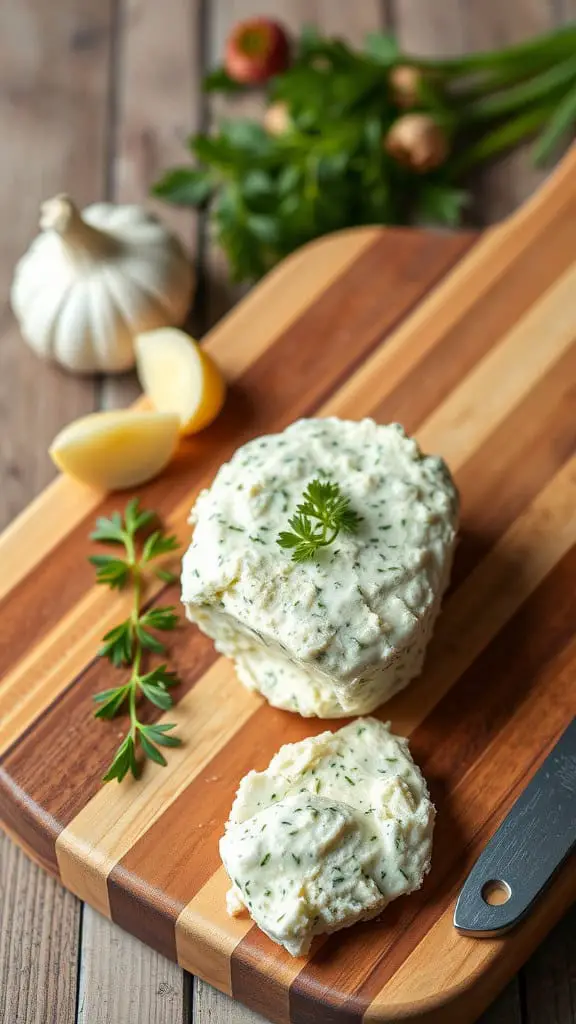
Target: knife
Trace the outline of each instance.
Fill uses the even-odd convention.
[[[472,868],[459,895],[454,914],[454,927],[463,934],[480,937],[498,936],[511,929],[526,915],[559,868],[576,847],[576,717],[568,727],[520,796]]]

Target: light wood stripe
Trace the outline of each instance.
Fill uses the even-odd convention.
[[[391,719],[394,730],[403,735],[411,734],[460,677],[562,556],[576,541],[576,522],[572,513],[576,499],[576,457],[569,466],[563,468],[501,540],[497,546],[448,602],[439,621],[424,674],[405,691],[388,703],[378,715],[383,719]],[[198,917],[197,901],[203,906],[204,896],[201,890],[179,914],[178,925],[193,937]],[[283,981],[292,982],[302,970],[302,962],[288,957],[280,950],[274,956],[275,971],[278,960]],[[510,576],[510,559],[522,557],[523,570]],[[223,902],[221,910],[225,922],[226,912]],[[542,539],[532,547],[534,537]]]
[[[230,961],[235,948],[254,927],[247,913],[233,919],[227,914],[225,897],[230,884],[224,868],[220,867],[186,907],[181,912],[175,924],[178,963],[191,973],[198,974],[227,993],[232,994],[231,966]],[[292,957],[280,947],[274,947],[274,978],[285,987],[284,1020],[289,1021],[289,987],[302,968],[303,959]],[[218,982],[214,981],[213,959],[206,964],[202,944],[207,941],[214,943],[217,957]]]
[[[299,250],[266,277],[259,287],[225,317],[204,339],[203,346],[216,359],[228,381],[233,382],[342,274],[383,232],[378,228],[359,228],[343,232],[340,236],[320,239],[308,247]],[[10,592],[60,542],[100,504],[103,495],[60,475],[0,536],[0,562],[2,569],[0,580],[0,599]],[[309,269],[309,251],[316,257],[313,275]]]
[[[93,588],[84,593],[67,614],[62,616],[53,630],[33,645],[31,653],[4,675],[0,689],[0,753],[7,750],[23,729],[58,697],[81,671],[84,663],[94,657],[98,630],[101,634],[115,622],[111,615],[106,593],[100,588]],[[190,533],[184,522],[196,494],[212,474],[213,467],[207,472],[176,506],[173,512],[165,518],[186,543]],[[404,240],[402,244],[403,260],[410,260],[415,244]],[[411,284],[399,300],[399,309],[404,308],[415,288]],[[62,637],[66,637],[67,667],[62,662]],[[455,248],[451,242],[450,253],[452,257],[463,248],[460,241]],[[386,236],[381,233],[376,236],[380,246],[387,246]],[[373,250],[373,231],[370,236],[371,244],[361,251]],[[362,325],[367,338],[370,334],[370,326]],[[429,269],[429,274],[435,270],[434,260]],[[444,264],[450,261],[444,256]]]
[[[576,542],[576,518],[573,513],[576,501],[576,457],[573,457],[553,478],[461,586],[446,602],[431,642],[424,672],[407,690],[401,692],[386,705],[381,717],[391,719],[394,730],[403,735],[409,735],[428,715],[433,708],[561,558]]]
[[[431,873],[422,890],[408,900],[399,900],[379,923],[356,935],[342,935],[305,968],[293,987],[291,1003],[295,1021],[304,1019],[311,1012],[315,994],[325,988],[333,1005],[342,991],[351,997],[358,1016],[424,937],[446,907],[448,887],[462,883],[469,867],[493,829],[494,808],[501,815],[514,799],[515,779],[520,787],[568,721],[575,706],[570,680],[574,672],[573,620],[570,596],[576,557],[576,546],[567,554],[460,679],[457,686],[412,735],[412,750],[431,786],[439,810]],[[526,728],[515,728],[515,714],[522,716]],[[348,975],[348,963],[356,964],[353,979]]]
[[[544,295],[500,342],[475,367],[447,399],[416,432],[424,451],[440,452],[451,467],[459,468],[529,392],[539,380],[576,341],[576,305],[573,300],[576,289],[576,263]]]
[[[322,414],[356,418],[358,408],[373,408],[375,403],[371,400],[376,382],[385,381],[387,395],[409,372],[502,278],[522,253],[527,244],[549,227],[549,223],[518,220],[510,222],[505,235],[502,228],[488,232],[470,253],[397,330],[392,338],[361,366],[340,392],[325,404]],[[572,228],[569,219],[565,226],[563,245],[568,263],[574,252]],[[575,198],[573,189],[562,195],[563,204],[573,205]]]
[[[459,400],[464,402],[464,408],[474,405],[471,399],[478,384],[478,375],[480,375],[482,388],[490,389],[491,384],[500,379],[503,361],[507,358],[507,346],[512,345],[514,358],[517,358],[518,339],[524,337],[524,332],[528,329],[525,324],[523,328],[513,332],[511,338],[506,339],[499,348],[492,352],[481,365],[478,371],[474,371],[457,391]],[[459,611],[464,622],[469,621],[467,617],[470,609],[470,600],[474,601],[475,597],[479,592],[483,594],[493,585],[493,572],[490,567],[492,563],[498,564],[502,558],[499,544],[488,561],[488,569],[484,568],[484,576],[485,582],[484,589],[479,587],[477,577],[481,567],[475,572],[466,585],[457,592],[452,599],[456,612],[456,618]],[[68,834],[73,830],[77,829],[80,836],[84,834],[83,820],[85,815],[89,832],[96,817],[105,823],[106,817],[103,811],[103,805],[112,802],[112,817],[114,821],[121,816],[121,809],[116,807],[111,795],[111,788],[107,787],[88,803],[85,809],[63,834],[65,838],[61,839],[61,844],[66,844]],[[87,634],[86,638],[79,643],[65,675],[63,670],[63,666],[59,665],[55,671],[54,676],[63,684],[71,679],[85,662],[88,652],[86,648],[93,650],[94,637]],[[524,319],[531,321],[530,328],[538,331],[542,316],[547,316],[549,312],[549,303],[557,298],[556,289],[552,289],[553,295],[544,297],[538,308],[538,315],[534,314],[534,320],[530,316]],[[440,428],[437,433],[436,440],[440,449],[443,450],[444,439],[448,440],[451,436],[453,421],[448,417],[442,419],[439,411],[432,420],[440,418]],[[529,384],[542,368],[542,357],[535,356],[532,361],[526,360],[523,367],[522,382],[526,379]],[[442,665],[442,670],[438,672],[439,677],[437,685],[449,685],[460,673],[463,669],[457,667],[454,672],[446,673],[446,663],[437,655],[436,664]],[[491,414],[500,418],[502,411],[495,402],[487,411],[486,422],[482,416],[478,424],[481,429],[488,432],[491,426]],[[184,518],[190,506],[188,497],[175,511],[174,520],[179,519],[172,524],[177,528],[181,526],[180,517]],[[428,708],[432,707],[439,695],[433,699],[429,696],[433,691],[427,674],[424,681],[416,682],[411,688],[411,693],[415,686],[421,686],[426,692],[427,698],[432,701]],[[116,849],[107,866],[105,874],[119,861],[131,844],[121,849]],[[432,644],[438,644],[438,638],[445,622],[453,623],[453,617],[447,614],[447,608],[440,622],[435,639]],[[489,623],[485,616],[478,616],[478,621],[486,626],[488,638],[499,627]],[[468,446],[458,453],[454,452],[453,468],[457,470],[460,458],[465,458],[468,453]],[[505,618],[498,617],[496,605],[493,601],[492,605],[496,624],[502,623],[512,612],[513,608],[504,612]],[[570,330],[559,330],[559,348],[569,339]],[[529,537],[534,526],[534,512],[531,508],[527,525]],[[202,684],[198,683],[195,691],[181,702],[180,707],[186,707],[186,700],[194,700],[194,694]],[[113,608],[110,618],[110,626],[118,616],[118,610]],[[386,706],[386,714],[394,715],[394,702]],[[487,641],[486,636],[481,636],[477,642],[480,650]],[[556,353],[556,346],[552,343],[546,350],[547,354]],[[509,538],[507,535],[500,544],[506,544],[505,550],[509,550]],[[426,437],[427,424],[421,429],[426,443],[430,439]],[[21,713],[17,719],[19,730],[23,722]],[[558,287],[567,288],[566,282],[563,278]],[[100,620],[98,624],[99,631],[107,624]],[[101,900],[107,899],[104,885]],[[517,526],[517,530],[522,531],[522,519]],[[18,678],[8,689],[13,689],[14,685],[18,686]],[[516,600],[520,601],[525,598],[522,592]],[[492,382],[487,376],[487,371],[493,375]],[[570,285],[572,275],[565,275]],[[442,649],[446,644],[446,638],[440,645]],[[546,500],[542,498],[535,503],[538,510],[539,501]],[[84,624],[84,629],[80,632],[80,636],[87,630]],[[8,735],[8,729],[6,725],[4,734]],[[443,435],[442,425],[444,425],[446,431]],[[434,433],[434,422],[430,432]],[[74,889],[74,885],[70,881],[69,886]],[[134,842],[138,835],[134,834],[133,838]],[[434,660],[431,656],[430,660],[434,665]],[[446,404],[450,406],[450,398]],[[562,534],[557,534],[558,540]],[[402,701],[402,695],[397,699]],[[410,708],[414,706],[410,701]],[[493,392],[497,390],[492,386]],[[570,495],[569,488],[566,493]],[[517,394],[520,388],[516,388]],[[51,693],[49,699],[53,699]],[[111,850],[115,848],[112,844]],[[482,393],[478,391],[478,396]],[[481,602],[478,607],[482,607]]]
[[[370,1005],[363,1017],[364,1024],[384,1024],[396,1021],[417,1021],[422,1014],[427,1024],[475,1024],[479,1015],[499,992],[510,978],[526,961],[574,899],[575,891],[573,867],[568,863],[555,880],[545,899],[538,902],[527,922],[516,930],[514,945],[503,939],[474,939],[459,935],[452,925],[453,908],[441,917],[414,952],[410,955],[383,991]],[[405,1001],[410,992],[410,1002]]]
[[[221,365],[228,379],[232,381],[336,279],[377,237],[379,229],[357,229],[317,241],[312,249],[317,258],[313,275],[308,272],[308,246],[299,251],[282,265],[294,287],[288,289],[279,268],[266,277],[258,290],[246,299],[206,336],[205,346]],[[499,277],[540,229],[542,221],[549,220],[573,194],[573,172],[576,165],[576,151],[574,147],[549,181],[510,221],[486,234],[473,253],[411,318],[410,334],[428,318],[443,312],[445,331],[477,297]],[[22,579],[76,526],[98,505],[101,495],[60,476],[11,525],[0,537],[0,562],[4,569],[0,583],[0,598],[4,596]],[[354,393],[369,375],[367,366],[350,381],[348,397],[354,410]],[[436,337],[431,325],[426,325],[430,346]],[[461,286],[475,278],[475,290],[470,292]],[[262,305],[270,309],[271,321],[262,316]],[[43,530],[38,530],[40,505],[42,509],[40,521],[46,523]],[[394,347],[400,347],[402,335],[400,331]],[[66,518],[60,515],[61,508],[66,508]],[[442,333],[439,318],[435,326]],[[273,339],[268,333],[272,322]],[[235,344],[240,336],[243,345]],[[340,415],[354,415],[345,411]]]
[[[427,353],[435,353],[449,332],[453,332],[437,366],[447,368],[446,355],[454,352],[455,328],[471,310],[481,318],[484,301],[492,319],[490,340],[481,351],[482,339],[477,330],[467,360],[460,360],[444,382],[445,393],[434,392],[436,408],[431,412],[430,395],[422,400],[420,419],[427,414],[417,433],[422,444],[448,454],[454,468],[464,470],[485,454],[488,459],[510,417],[516,424],[534,408],[534,400],[543,393],[549,411],[555,394],[562,398],[562,408],[550,423],[550,455],[543,446],[533,477],[517,487],[517,502],[508,520],[500,516],[497,529],[488,528],[484,541],[491,543],[512,522],[491,550],[449,598],[434,639],[424,677],[384,709],[398,731],[411,732],[421,723],[576,541],[576,523],[572,523],[576,486],[576,461],[564,465],[545,485],[549,473],[567,456],[571,434],[567,424],[563,374],[574,333],[574,321],[570,312],[558,318],[558,310],[570,305],[571,270],[543,293],[554,273],[562,272],[574,253],[572,228],[575,211],[573,181],[563,168],[558,186],[546,188],[528,218],[525,214],[491,234],[476,251],[477,264],[462,263],[459,289],[451,281],[437,290],[428,302],[431,319],[426,327],[419,311],[371,358],[370,388],[363,368],[338,393],[338,414],[357,417],[372,407],[381,387],[386,398],[405,381],[410,387],[400,390],[400,403],[404,408],[416,368],[419,381],[429,365],[421,365]],[[110,912],[109,891],[114,895],[114,913],[125,913],[130,928],[130,911],[152,914],[166,937],[177,913],[179,921],[169,939],[175,939],[178,957],[195,971],[229,991],[232,975],[243,992],[251,983],[253,966],[262,970],[263,978],[255,983],[267,986],[275,1013],[287,1020],[289,1014],[287,992],[303,965],[282,954],[269,953],[267,944],[246,919],[231,923],[224,912],[224,871],[215,867],[215,837],[233,771],[225,773],[226,785],[220,784],[218,811],[193,840],[189,872],[172,892],[169,876],[159,885],[153,867],[147,875],[151,850],[149,835],[158,836],[165,816],[177,836],[180,805],[195,781],[198,795],[208,781],[203,772],[220,751],[222,763],[231,761],[242,744],[242,734],[252,736],[262,716],[255,714],[261,700],[239,688],[227,663],[220,660],[202,675],[169,718],[194,723],[193,744],[172,753],[168,771],[148,765],[143,785],[132,794],[130,781],[98,792],[72,820],[57,842],[58,863],[70,886],[105,912]],[[553,267],[548,263],[543,273],[535,257],[526,278],[532,309],[511,323],[522,302],[516,302],[506,320],[502,313],[500,283],[525,249],[546,236],[547,244],[556,239]],[[86,658],[79,655],[94,643],[93,633],[86,639],[80,636],[93,611],[81,608],[81,600],[72,611],[81,610],[75,623],[74,646],[69,658],[51,668],[50,685],[58,686],[57,675],[70,682],[69,670],[73,662],[83,668]],[[14,765],[17,785],[26,752],[37,732],[44,744],[53,726],[50,713],[5,763]],[[368,999],[382,981],[366,962],[345,978],[351,993],[372,978]],[[17,667],[26,690],[33,691],[42,663],[25,657]],[[80,801],[72,795],[64,802],[52,804],[63,810],[54,814],[52,830],[71,818]],[[269,358],[258,364],[259,398],[267,409],[264,390],[269,375],[276,380]],[[89,688],[85,684],[77,701],[85,724],[88,719]],[[240,365],[244,356],[235,348],[235,332],[231,327],[226,344]],[[188,494],[173,511],[171,516],[182,514],[182,524],[192,498]],[[47,635],[39,646],[44,659],[49,658],[51,638]],[[16,713],[19,733],[29,711],[21,707]],[[247,313],[244,328],[250,330],[259,308]],[[203,824],[192,815],[187,827],[190,834]],[[318,975],[311,967],[308,991],[313,993]],[[37,777],[32,780],[30,793],[41,792],[43,784]],[[38,712],[38,693],[23,699]],[[382,321],[370,320],[372,345],[378,336],[374,328]],[[92,757],[92,782],[96,779],[98,757]],[[324,404],[323,413],[334,410],[334,398]],[[517,298],[520,274],[516,265],[514,287]],[[467,290],[477,296],[470,302],[461,298]],[[576,149],[569,160],[572,172],[576,166]],[[375,263],[370,252],[367,266],[374,271]],[[508,466],[515,449],[507,445]],[[269,314],[276,330],[277,320],[272,309]],[[306,994],[306,982],[294,992]],[[357,267],[353,279],[356,287],[360,274]],[[100,627],[109,610],[103,608]],[[472,493],[478,505],[478,494],[472,485]],[[568,629],[564,607],[564,635]],[[198,675],[206,661],[198,661]],[[499,295],[495,307],[492,289]],[[171,499],[182,498],[182,489]],[[462,683],[469,689],[469,676]],[[498,334],[498,316],[503,316]],[[224,714],[224,736],[220,726]],[[278,734],[278,722],[271,731]],[[179,911],[183,899],[189,902]]]
[[[576,281],[576,268],[571,268],[501,342],[481,361],[415,434],[425,450],[437,451],[447,458],[454,473],[522,399],[538,379],[571,344],[576,334],[576,314],[570,300]],[[0,754],[7,749],[24,730],[70,683],[94,655],[104,632],[129,612],[126,598],[111,596],[100,587],[93,587],[58,624],[3,681],[0,690]],[[183,545],[187,543],[189,532],[187,517],[200,484],[175,508],[168,521]],[[150,597],[161,590],[160,584],[151,584]],[[380,401],[382,394],[373,390],[373,400]],[[539,343],[545,335],[546,345]]]
[[[181,746],[170,751],[170,770],[166,771],[160,766],[147,762],[145,782],[134,781],[130,776],[120,785],[102,787],[57,839],[56,852],[61,879],[65,886],[108,917],[110,913],[107,885],[108,875],[115,865],[210,761],[219,746],[225,745],[262,703],[262,698],[239,687],[232,666],[227,660],[220,658],[187,695],[171,710],[167,719],[182,727],[194,723],[193,731]],[[90,875],[86,876],[85,864],[88,860],[92,866]],[[180,728],[180,734],[186,738],[187,728]]]
[[[189,904],[178,917],[175,926],[178,963],[193,974],[201,977],[231,996],[232,990],[230,967],[230,958],[235,947],[252,927],[252,921],[246,916],[230,918],[225,909],[225,898],[230,882],[222,866],[212,876],[195,898],[193,906]]]
[[[429,664],[443,665],[434,678],[433,670],[411,686],[410,696],[416,687],[423,690],[423,699],[409,702],[408,718],[402,718],[403,694],[386,706],[385,716],[391,716],[398,731],[408,733],[416,724],[413,717],[414,706],[421,708],[421,721],[449,687],[559,557],[574,538],[572,533],[565,534],[560,527],[575,499],[574,464],[564,469],[504,538],[488,558],[448,603],[434,639]],[[191,780],[193,775],[186,759],[177,785],[173,770],[169,775],[155,768],[158,783],[156,811],[151,811],[148,800],[150,787],[135,788],[136,797],[128,797],[123,787],[106,787],[92,799],[62,834],[57,847],[59,866],[68,887],[87,898],[87,894],[80,892],[82,865],[87,843],[94,839],[96,821],[105,830],[106,838],[98,833],[101,850],[106,849],[106,860],[101,863],[99,873],[89,878],[90,891],[89,900],[104,912],[109,912],[106,879],[111,869],[150,826],[155,818]],[[502,550],[509,554],[549,524],[550,515],[558,519],[558,528],[546,537],[538,548],[544,557],[528,588],[511,593],[500,588],[504,605],[491,601],[491,619],[479,614],[494,586],[494,574],[503,564]],[[210,692],[212,673],[221,673],[229,685],[233,722],[237,716],[239,725],[250,715],[245,706],[245,693],[236,683],[225,663],[219,662],[179,704],[178,715],[190,721],[196,721],[196,715],[189,719],[191,705],[201,707],[203,694]],[[129,824],[123,818],[125,804],[137,811],[137,795],[146,795],[145,814]],[[477,621],[483,625],[476,636],[463,632],[464,624]],[[462,638],[460,649],[454,651],[452,635]],[[198,772],[206,760],[195,761]],[[230,735],[225,732],[220,746]],[[525,581],[518,575],[519,585]]]
[[[526,765],[519,759],[514,761],[513,752],[523,746],[526,735],[538,736],[544,727],[550,732],[542,711],[543,698],[555,706],[560,733],[570,711],[569,695],[576,649],[575,639],[546,671],[551,683],[544,696],[541,686],[534,686],[525,701],[497,739],[485,748],[482,754],[451,792],[451,814],[456,816],[464,833],[473,836],[474,854],[467,853],[467,861],[471,864],[480,849],[499,825],[507,810],[526,783]],[[471,940],[459,935],[452,926],[456,896],[452,896],[447,907],[402,964],[371,1001],[365,1016],[366,1021],[386,1019],[405,1002],[407,989],[413,997],[411,1012],[415,1012],[419,1002],[429,1002],[431,998],[470,984],[470,977],[483,970],[498,956],[510,956],[510,948],[500,940]],[[478,804],[492,808],[494,781],[506,779],[506,802],[495,815],[491,813],[487,823],[478,833],[477,823],[485,814]],[[576,898],[576,875],[572,872],[571,880],[563,889],[563,897]],[[532,775],[549,751],[544,746],[530,771]],[[443,955],[440,963],[433,955],[434,949],[443,949]],[[533,926],[529,921],[526,934],[532,936]],[[437,945],[441,935],[443,944]]]
[[[103,634],[128,615],[131,609],[131,598],[119,592],[111,593],[107,588],[93,586],[85,594],[44,638],[2,679],[0,687],[0,756],[4,753],[30,725],[71,683],[97,654]],[[186,522],[190,507],[187,500],[178,506],[174,515],[167,518],[167,526],[178,535],[181,545],[188,545],[189,529]],[[145,596],[148,601],[163,589],[163,584],[151,579]]]
[[[424,450],[437,451],[446,457],[454,473],[529,390],[543,373],[569,347],[576,335],[576,313],[570,298],[576,283],[576,268],[572,266],[493,350],[482,360],[416,433]],[[0,754],[7,750],[21,733],[70,683],[94,655],[103,633],[128,612],[124,598],[112,598],[101,588],[93,586],[58,624],[3,680],[0,689]],[[202,481],[176,507],[167,520],[170,528],[176,531],[182,544],[187,544],[189,533],[186,519]],[[320,411],[320,415],[341,414],[346,401],[346,385]],[[391,380],[382,374],[382,390],[370,387],[371,405],[377,404],[390,390]],[[152,584],[150,596],[160,591],[161,586]]]

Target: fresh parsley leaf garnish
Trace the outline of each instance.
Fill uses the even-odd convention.
[[[321,548],[331,545],[340,532],[351,533],[356,532],[361,522],[361,518],[351,507],[349,498],[342,494],[338,484],[330,481],[314,479],[308,486],[303,495],[303,499],[297,507],[296,512],[289,520],[290,531],[282,531],[276,539],[280,547],[292,550],[292,560],[298,562],[314,559]]]
[[[166,202],[205,210],[215,239],[225,252],[233,280],[255,280],[305,242],[340,229],[369,224],[409,224],[423,220],[457,227],[468,199],[465,189],[470,170],[536,134],[535,163],[549,160],[574,125],[576,113],[576,26],[568,25],[533,40],[501,49],[438,60],[416,57],[403,51],[390,33],[370,34],[362,50],[306,27],[294,41],[291,65],[265,84],[266,105],[280,116],[260,123],[238,117],[222,122],[215,132],[195,133],[188,142],[194,164],[168,169],[151,191]],[[203,82],[205,92],[238,93],[243,89],[222,67],[214,69]]]
[[[162,710],[168,710],[174,703],[168,689],[179,682],[177,675],[162,664],[144,672],[142,663],[146,652],[163,653],[166,647],[151,630],[170,631],[176,628],[178,619],[174,606],[161,606],[142,611],[142,593],[148,571],[164,582],[173,583],[177,577],[166,567],[150,567],[149,563],[160,557],[173,553],[179,546],[177,538],[158,527],[145,538],[140,535],[158,519],[155,512],[141,509],[139,499],[134,499],[128,503],[123,515],[116,511],[108,518],[98,518],[91,540],[124,547],[123,557],[101,554],[89,556],[89,561],[96,567],[96,582],[116,590],[132,585],[133,604],[130,616],[105,634],[99,654],[109,659],[115,667],[131,666],[130,677],[116,687],[95,694],[93,699],[97,706],[95,717],[108,720],[127,709],[130,717],[129,731],[122,741],[104,778],[105,783],[114,779],[121,781],[130,771],[135,778],[139,771],[137,751],[156,763],[166,765],[166,760],[158,746],[175,747],[182,741],[176,736],[168,735],[175,724],[145,725],[138,717],[139,698],[143,697]]]

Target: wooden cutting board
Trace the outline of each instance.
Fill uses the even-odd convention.
[[[172,641],[171,660],[183,679],[174,718],[186,743],[170,753],[167,769],[147,763],[141,781],[102,786],[100,780],[125,726],[93,720],[91,694],[113,683],[116,671],[96,655],[101,635],[127,613],[127,599],[94,586],[88,534],[97,513],[108,513],[125,501],[98,495],[58,478],[0,539],[0,819],[14,839],[77,895],[188,969],[277,1022],[421,1021],[465,1024],[476,1017],[576,896],[576,871],[569,864],[522,926],[502,940],[475,940],[458,935],[451,926],[455,897],[471,864],[576,710],[574,612],[576,508],[576,150],[571,153],[550,181],[514,218],[483,236],[446,236],[398,230],[362,229],[325,238],[288,259],[209,335],[205,346],[220,361],[232,385],[225,412],[213,428],[185,444],[170,471],[138,493],[187,542],[187,514],[196,494],[238,444],[259,433],[279,430],[297,417],[315,414],[402,422],[426,450],[443,454],[454,472],[463,500],[462,534],[452,582],[421,678],[380,711],[398,732],[411,736],[413,754],[428,778],[439,811],[432,871],[420,893],[392,904],[379,920],[318,942],[308,960],[293,960],[243,918],[229,919],[224,909],[226,881],[216,847],[240,777],[252,767],[263,768],[280,745],[322,730],[325,725],[270,708],[238,684],[229,665],[191,625],[183,625]],[[178,588],[158,586],[153,601],[178,603]]]

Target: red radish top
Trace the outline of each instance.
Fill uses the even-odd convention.
[[[225,57],[225,68],[231,78],[238,82],[249,84],[253,84],[265,81],[270,77],[284,70],[289,64],[289,41],[286,31],[280,23],[264,17],[258,17],[241,22],[235,27],[227,41]]]

